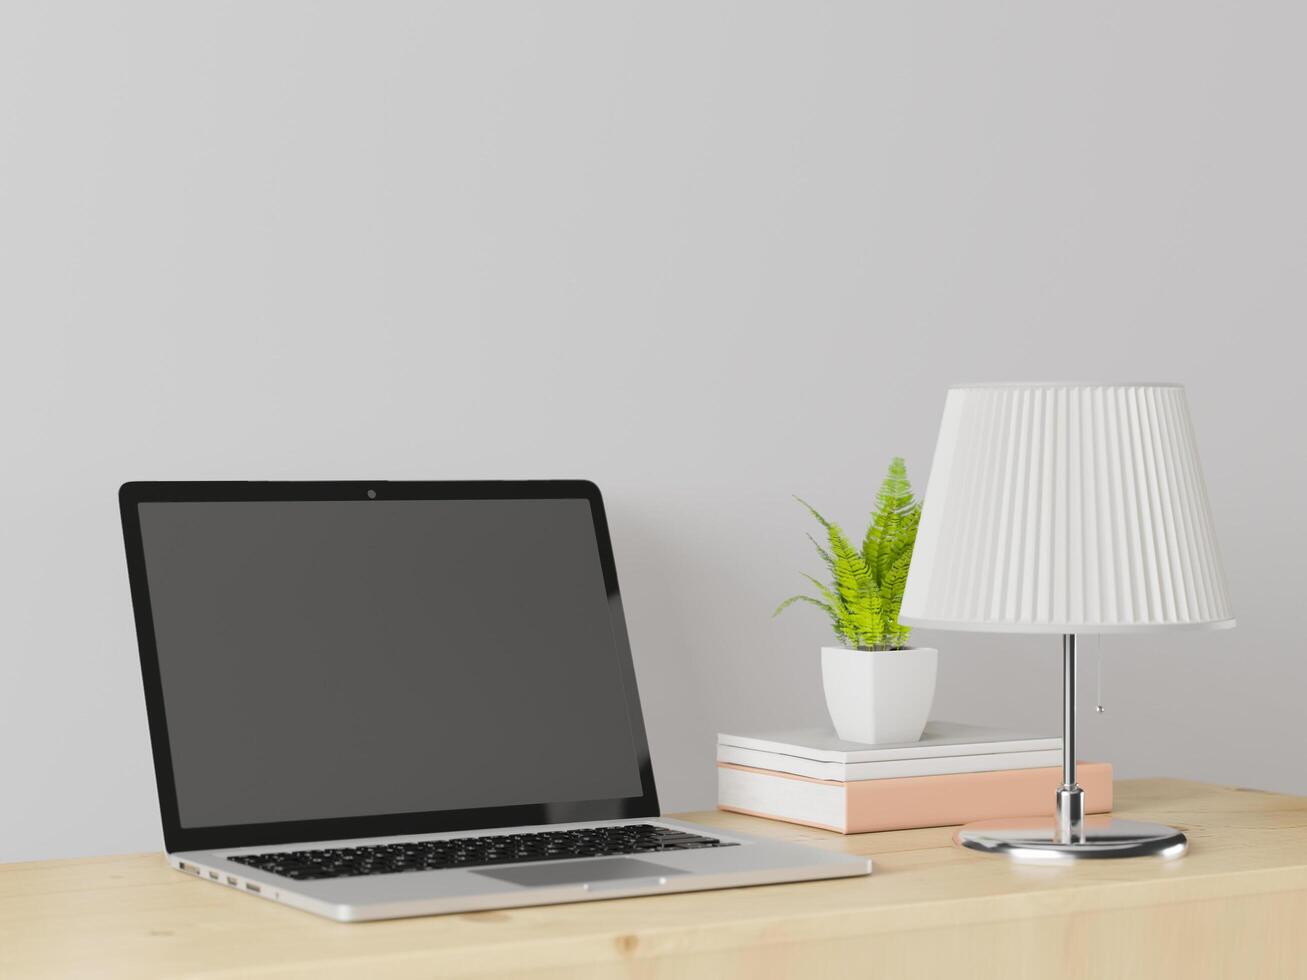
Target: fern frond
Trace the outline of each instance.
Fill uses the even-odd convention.
[[[906,474],[906,466],[902,457],[894,457],[877,494],[876,508],[869,523],[862,545],[862,557],[879,585],[888,569],[898,557],[898,544],[911,526],[911,534],[915,537],[916,521],[919,517],[919,505],[913,495],[911,486]]]
[[[877,496],[877,507],[881,510],[903,512],[912,507],[914,503],[911,486],[907,477],[905,460],[895,456],[892,460]]]
[[[831,606],[838,610],[842,610],[843,604],[842,598],[834,592],[827,586],[811,575],[804,573],[803,577],[809,580]]]
[[[825,528],[829,529],[831,523],[825,518],[810,504],[805,500],[796,495],[794,499],[804,506],[819,523]]]
[[[881,600],[875,587],[875,583],[861,555],[845,537],[837,525],[832,524],[830,528],[831,550],[835,560],[835,584],[851,626],[846,631],[858,648],[867,648],[879,643],[884,629]]]
[[[910,549],[900,556],[888,570],[881,584],[881,593],[882,607],[885,611],[885,634],[893,639],[895,645],[902,645],[900,638],[911,632],[899,624],[898,614],[902,601],[912,555]]]
[[[883,603],[880,596],[874,591],[868,590],[863,596],[861,601],[851,612],[851,619],[857,634],[859,648],[871,648],[881,643],[885,633],[885,619],[883,613]]]
[[[836,591],[846,606],[857,605],[860,597],[867,592],[868,569],[861,555],[852,546],[838,525],[832,523],[827,525],[831,553],[833,557],[833,567]]]
[[[882,584],[891,567],[905,555],[911,556],[914,547],[921,516],[921,506],[917,505],[900,520],[894,530],[894,535],[880,551],[878,558],[880,565],[878,569],[878,584]]]
[[[773,618],[777,616],[787,608],[797,602],[805,602],[820,608],[833,618],[835,617],[835,611],[827,604],[810,596],[804,595],[795,595],[788,598],[779,604],[772,614]]]
[[[808,538],[821,557],[828,570],[833,573],[834,569],[834,558],[811,534],[807,534]]]
[[[808,579],[823,597],[829,607],[833,628],[837,635],[851,642],[856,644],[857,626],[854,617],[854,611],[850,609],[839,595],[823,583],[806,573],[804,577]]]
[[[791,605],[797,602],[803,602],[820,609],[827,614],[833,631],[840,637],[846,637],[844,620],[839,611],[827,603],[807,595],[796,595],[790,597],[782,602],[773,613],[773,618]]]

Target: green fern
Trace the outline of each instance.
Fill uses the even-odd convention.
[[[827,613],[836,636],[855,649],[899,649],[907,645],[911,629],[900,625],[898,618],[920,518],[920,502],[914,497],[903,459],[895,457],[877,495],[876,505],[860,549],[854,548],[842,529],[800,498],[796,497],[826,531],[828,547],[809,536],[831,578],[829,586],[806,574],[821,596],[795,595],[778,605],[773,616],[799,601],[815,606]]]
[[[864,561],[874,569],[878,580],[883,577],[901,552],[905,540],[906,524],[920,513],[919,503],[914,499],[903,459],[895,457],[877,495],[876,509],[868,526],[863,545]],[[908,548],[915,537],[915,523],[907,543]]]

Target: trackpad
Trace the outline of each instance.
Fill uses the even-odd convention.
[[[634,858],[616,857],[577,862],[533,864],[494,870],[479,870],[474,873],[525,887],[539,887],[578,883],[614,881],[624,879],[653,878],[684,874],[681,870]]]

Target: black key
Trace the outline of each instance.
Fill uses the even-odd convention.
[[[735,845],[681,830],[644,824],[522,834],[518,833],[304,851],[238,855],[229,860],[296,880],[318,880],[327,878],[402,873],[626,854],[682,850]]]

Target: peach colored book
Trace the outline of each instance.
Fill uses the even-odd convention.
[[[813,826],[842,833],[856,833],[953,825],[992,818],[1053,815],[1055,791],[1062,783],[1061,767],[836,782],[719,762],[719,809]],[[1084,790],[1088,813],[1110,812],[1112,805],[1112,766],[1106,763],[1078,763],[1078,782]]]

